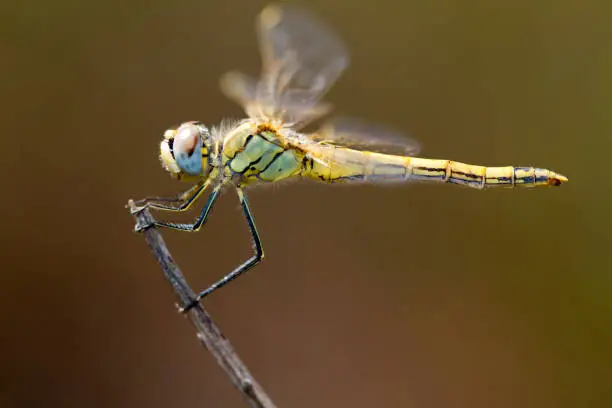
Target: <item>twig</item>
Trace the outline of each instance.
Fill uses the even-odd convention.
[[[189,319],[196,329],[198,338],[202,344],[215,358],[217,362],[225,371],[236,388],[241,392],[252,407],[267,408],[275,408],[274,404],[261,387],[252,376],[229,342],[213,322],[210,316],[199,303],[187,312]],[[173,259],[159,231],[155,228],[145,228],[143,234],[149,246],[161,267],[165,277],[170,284],[181,308],[187,305],[195,298],[195,294],[183,276],[179,268]],[[150,226],[154,220],[148,209],[136,207],[131,199],[128,206],[136,220],[138,226],[143,227]]]

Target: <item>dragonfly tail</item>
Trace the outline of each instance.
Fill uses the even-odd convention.
[[[326,182],[346,182],[355,181],[378,182],[432,181],[463,185],[474,188],[481,189],[493,187],[525,187],[558,186],[569,180],[564,176],[548,169],[532,167],[516,167],[512,166],[496,167],[489,167],[467,164],[450,160],[441,160],[383,154],[374,152],[356,150],[330,145],[323,145],[311,150],[304,161],[302,175],[307,177]]]

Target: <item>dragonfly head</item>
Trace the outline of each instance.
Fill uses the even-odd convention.
[[[160,145],[160,159],[164,168],[175,178],[181,180],[190,181],[199,179],[206,176],[210,172],[211,165],[209,158],[212,146],[210,132],[204,125],[198,122],[185,122],[176,128],[167,130]]]

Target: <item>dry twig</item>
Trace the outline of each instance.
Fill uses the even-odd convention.
[[[214,357],[217,362],[225,371],[236,388],[241,392],[252,407],[269,408],[275,408],[274,404],[261,387],[254,379],[229,342],[213,322],[210,316],[201,305],[198,304],[186,312],[189,319],[196,329],[198,338],[202,344]],[[183,307],[190,304],[195,297],[195,293],[188,284],[173,259],[159,231],[154,228],[146,228],[143,233],[148,244],[161,267],[164,275],[170,284],[175,295],[178,299],[178,306]],[[144,227],[151,226],[154,220],[148,209],[136,207],[131,199],[128,205],[137,222],[137,226]]]

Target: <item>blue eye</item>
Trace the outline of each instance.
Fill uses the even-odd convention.
[[[202,158],[201,151],[203,143],[199,128],[197,126],[190,124],[186,124],[179,128],[175,137],[172,148],[176,162],[180,169],[185,172],[192,175],[196,175],[202,173]]]

